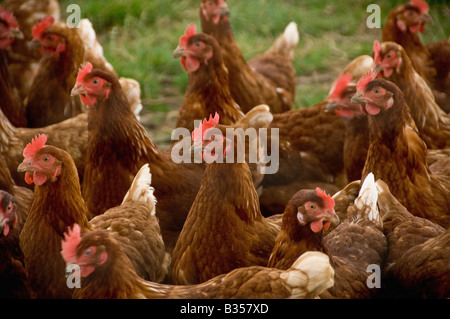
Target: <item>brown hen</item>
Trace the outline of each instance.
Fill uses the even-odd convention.
[[[75,225],[74,229],[70,231],[62,245],[62,253],[68,266],[74,263],[79,264],[89,263],[93,269],[88,271],[81,270],[81,288],[75,290],[73,297],[79,299],[249,299],[314,298],[324,290],[333,285],[333,278],[334,272],[329,263],[328,257],[322,253],[314,252],[308,253],[300,257],[289,269],[285,271],[257,266],[238,268],[226,274],[217,276],[203,283],[195,285],[172,285],[160,284],[143,280],[135,272],[121,245],[106,231],[95,231],[80,235],[80,228]],[[94,251],[94,254],[84,255],[87,250]]]
[[[272,113],[281,113],[291,109],[294,103],[296,89],[295,76],[295,71],[292,65],[293,57],[293,51],[297,45],[299,40],[297,25],[293,21],[288,25],[283,34],[278,37],[270,49],[247,62],[244,58],[241,50],[235,40],[229,19],[229,10],[225,0],[217,0],[209,1],[203,0],[200,6],[200,15],[203,32],[213,36],[218,42],[221,47],[224,61],[229,73],[229,83],[231,94],[240,107],[245,113],[255,106],[261,104],[268,104]]]
[[[24,150],[24,160],[17,170],[24,172],[27,182],[35,184],[35,196],[23,229],[20,235],[20,243],[25,259],[26,270],[31,287],[37,298],[70,298],[72,293],[66,282],[64,262],[60,254],[60,244],[67,227],[76,223],[85,231],[100,229],[108,230],[124,247],[126,253],[132,261],[137,274],[145,278],[156,281],[162,281],[167,273],[168,260],[155,211],[155,201],[150,183],[151,176],[146,165],[138,172],[134,181],[120,206],[113,208],[88,222],[89,213],[83,199],[75,166],[69,154],[53,146],[45,146],[46,139],[45,135],[39,135]]]
[[[286,270],[296,258],[309,251],[319,251],[328,255],[335,272],[335,285],[320,295],[321,298],[357,299],[374,297],[377,291],[367,285],[369,273],[367,271],[369,265],[377,265],[381,268],[387,248],[387,244],[377,206],[377,191],[372,174],[364,182],[357,198],[348,208],[346,219],[324,238],[324,233],[332,222],[340,221],[334,210],[334,200],[320,189],[312,190],[303,190],[294,195],[283,214],[283,222],[281,231],[277,238],[268,266]]]
[[[445,227],[450,226],[450,198],[449,194],[450,182],[446,177],[433,174],[430,170],[427,163],[427,148],[425,143],[420,137],[417,130],[410,126],[411,119],[408,106],[401,90],[393,83],[381,78],[376,79],[376,72],[374,71],[360,78],[357,87],[357,92],[351,100],[355,103],[359,103],[363,106],[369,117],[370,143],[366,163],[362,175],[363,179],[370,173],[374,174],[376,179],[380,179],[387,183],[392,193],[413,215],[429,219]]]
[[[219,124],[219,118],[217,112],[214,118],[205,119],[201,125],[195,129],[192,135],[194,139],[194,152],[199,152],[203,160],[208,163],[197,196],[194,201],[185,222],[173,252],[172,261],[172,281],[177,284],[195,284],[203,282],[237,268],[257,265],[266,266],[276,236],[279,230],[279,225],[272,220],[265,219],[260,212],[259,201],[248,165],[244,160],[238,161],[238,154],[243,152],[243,145],[239,133],[234,137],[226,136],[226,127]],[[211,129],[215,130],[213,142],[212,136],[205,135],[211,133]],[[233,151],[230,158],[226,158],[230,152],[230,147]],[[215,150],[213,154],[209,153],[212,146]]]
[[[450,280],[448,268],[450,261],[450,229],[446,229],[426,219],[414,216],[392,195],[387,184],[382,181],[377,181],[377,187],[379,191],[379,198],[378,202],[384,225],[384,230],[389,246],[389,250],[382,280],[384,297],[416,299],[420,298],[441,299],[450,298]]]
[[[1,109],[12,123],[16,126],[27,127],[27,121],[23,102],[17,89],[14,84],[12,76],[9,69],[9,65],[7,57],[7,50],[15,40],[23,38],[23,34],[13,14],[3,8],[0,8],[0,95],[2,98],[0,105]]]
[[[446,39],[441,41],[423,44],[419,34],[425,30],[426,24],[432,21],[429,12],[429,5],[423,0],[411,0],[410,2],[396,7],[390,12],[382,29],[382,42],[390,41],[395,42],[402,46],[411,60],[414,68],[420,76],[424,78],[432,89],[437,103],[446,113],[450,112],[450,64],[449,60],[450,48],[450,40]]]
[[[373,49],[375,66],[380,75],[397,85],[403,93],[407,105],[408,105],[411,116],[415,123],[422,139],[424,140],[428,147],[433,149],[440,148],[448,148],[450,145],[450,116],[445,113],[436,103],[433,93],[425,81],[415,70],[411,61],[405,51],[399,44],[392,42],[381,42],[375,41]]]
[[[186,128],[191,132],[194,130],[194,120],[201,120],[216,112],[220,115],[220,124],[231,125],[243,117],[243,113],[238,105],[231,96],[228,81],[228,72],[223,63],[222,54],[219,46],[216,40],[212,37],[203,33],[197,33],[195,25],[191,25],[187,27],[184,35],[180,38],[179,44],[174,53],[174,57],[180,58],[182,64],[189,75],[189,81],[182,105],[180,109],[176,126]]]
[[[27,118],[29,127],[42,127],[57,123],[76,115],[84,112],[84,105],[78,96],[72,97],[70,92],[75,83],[78,69],[80,65],[84,62],[85,54],[85,47],[77,28],[71,28],[65,22],[55,21],[53,17],[45,17],[33,27],[33,43],[38,49],[40,53],[43,57],[27,98],[26,107]]]
[[[0,299],[27,299],[32,297],[25,270],[23,254],[19,245],[19,230],[17,227],[18,218],[17,205],[13,196],[7,192],[0,190],[0,274]]]

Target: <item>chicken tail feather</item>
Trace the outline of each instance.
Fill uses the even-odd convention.
[[[295,22],[290,22],[283,33],[276,39],[272,47],[276,52],[280,54],[284,54],[293,60],[294,54],[294,50],[298,43],[300,37],[297,25]]]
[[[149,165],[145,163],[141,168],[134,178],[133,182],[128,191],[124,197],[122,204],[126,202],[143,202],[153,207],[151,215],[152,214],[153,216],[156,212],[156,199],[154,195],[154,189],[151,185],[151,175]]]
[[[334,270],[330,263],[329,257],[323,253],[310,251],[303,254],[294,262],[289,271],[282,275],[282,277],[286,282],[289,285],[293,288],[291,298],[297,298],[299,297],[308,298],[316,296],[334,285]],[[306,287],[305,284],[305,278],[306,280]]]
[[[368,220],[376,223],[382,225],[382,222],[378,208],[378,191],[375,182],[373,173],[368,174],[363,183],[359,192],[359,194],[354,203],[360,214],[359,218]]]

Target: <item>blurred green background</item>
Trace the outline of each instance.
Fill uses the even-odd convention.
[[[284,29],[290,21],[295,21],[298,25],[300,33],[300,41],[295,53],[294,65],[298,76],[295,108],[305,107],[321,101],[325,98],[335,77],[349,61],[361,54],[371,54],[373,39],[381,39],[381,29],[369,29],[365,23],[370,13],[366,12],[367,6],[372,3],[380,5],[382,26],[387,15],[392,8],[406,1],[367,1],[355,0],[333,1],[303,0],[248,0],[244,1],[227,0],[231,13],[230,19],[236,39],[246,58],[250,58],[270,47],[273,41]],[[163,123],[180,107],[187,83],[187,74],[181,66],[178,59],[173,59],[172,54],[186,26],[195,22],[200,30],[200,23],[198,12],[200,0],[181,0],[177,1],[161,0],[61,0],[62,18],[67,17],[66,9],[69,4],[74,3],[80,5],[82,18],[87,18],[93,23],[107,59],[114,67],[120,76],[136,78],[141,85],[144,108],[143,113],[152,113],[152,125]],[[424,43],[449,37],[450,29],[450,9],[448,1],[428,1],[433,21],[421,36]]]

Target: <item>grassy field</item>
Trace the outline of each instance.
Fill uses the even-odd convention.
[[[355,0],[333,1],[305,0],[249,0],[245,1],[227,0],[231,13],[231,22],[235,36],[246,58],[250,58],[270,47],[272,42],[291,20],[298,24],[300,32],[300,42],[296,50],[294,63],[298,76],[297,95],[295,108],[305,107],[323,100],[326,96],[332,82],[343,67],[352,59],[361,54],[371,54],[373,39],[381,39],[381,29],[369,29],[365,23],[369,15],[366,11],[368,4],[375,3],[380,6],[382,25],[390,9],[405,1],[361,1]],[[143,113],[150,113],[154,125],[170,122],[181,103],[187,83],[187,74],[180,65],[179,60],[173,59],[172,53],[178,43],[178,39],[188,24],[195,22],[200,29],[198,10],[200,0],[181,0],[177,1],[163,0],[61,0],[61,9],[64,17],[67,5],[74,3],[80,5],[82,18],[88,18],[92,21],[104,50],[104,54],[120,75],[137,79],[141,84],[144,109]],[[450,35],[450,8],[448,2],[440,1],[429,1],[431,9],[430,13],[434,20],[421,36],[424,42],[442,39]]]

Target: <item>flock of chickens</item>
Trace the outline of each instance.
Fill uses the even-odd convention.
[[[296,24],[291,22],[268,50],[247,62],[233,36],[228,6],[225,0],[201,0],[200,9],[201,30],[188,25],[173,53],[188,73],[189,81],[176,126],[189,129],[204,159],[213,144],[222,143],[225,157],[231,146],[245,149],[247,162],[177,163],[171,159],[171,149],[159,149],[140,122],[140,86],[134,79],[120,78],[104,57],[91,23],[84,18],[76,29],[61,21],[58,1],[5,0],[0,7],[0,117],[0,297],[5,298],[169,298],[275,298],[329,298],[348,299],[371,298],[450,298],[450,57],[450,39],[424,45],[418,37],[430,20],[428,4],[422,0],[412,0],[393,9],[384,24],[381,38],[373,43],[373,51],[352,61],[335,81],[326,100],[310,107],[292,111],[296,88],[293,53],[300,39]],[[280,138],[267,141],[279,149],[279,170],[274,174],[262,175],[263,158],[248,162],[249,149],[257,140],[244,141],[238,134],[232,141],[225,133],[228,128],[277,130]],[[219,129],[222,135],[208,137],[211,128]],[[204,120],[199,127],[194,127],[194,120]]]

